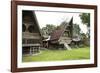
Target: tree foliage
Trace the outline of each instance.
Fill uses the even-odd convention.
[[[82,33],[80,34],[82,43],[84,46],[89,46],[90,44],[90,43],[89,39],[85,33]]]
[[[80,16],[81,19],[83,24],[86,24],[88,28],[87,30],[88,30],[87,34],[89,39],[90,37],[90,13],[81,13]]]
[[[80,32],[81,30],[78,24],[74,24],[73,27],[73,36],[81,35],[80,34]]]
[[[82,13],[81,12],[80,17],[82,21],[82,23],[87,25],[87,27],[90,27],[90,13]]]
[[[46,26],[42,28],[42,34],[45,35],[50,35],[52,31],[56,28],[56,26],[51,24],[47,24]]]

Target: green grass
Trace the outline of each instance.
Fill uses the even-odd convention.
[[[90,58],[90,48],[88,47],[84,47],[86,48],[78,48],[70,50],[45,50],[41,51],[41,53],[37,55],[31,56],[27,56],[23,55],[22,61],[24,62],[28,62],[41,61],[56,61],[60,60],[58,61],[63,60],[63,61],[66,60],[75,60],[88,59]]]

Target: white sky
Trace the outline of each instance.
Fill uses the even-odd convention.
[[[40,11],[35,11],[37,19],[38,19],[38,21],[40,28],[45,27],[47,23],[48,24],[52,24],[57,26],[61,24],[61,21],[62,23],[65,19],[68,23],[73,16],[73,23],[76,24],[74,23],[79,24],[80,28],[81,28],[82,32],[86,33],[87,32],[87,28],[86,25],[82,24],[81,21],[80,17],[79,16],[80,13],[74,13],[68,12],[70,13],[65,12],[67,13],[63,12],[54,12]]]

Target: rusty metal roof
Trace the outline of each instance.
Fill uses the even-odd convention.
[[[64,32],[67,26],[69,26],[69,24],[73,22],[73,18],[72,17],[69,23],[65,23],[63,22],[58,29],[55,29],[51,34],[50,40],[52,41],[53,40],[59,40],[59,39]]]

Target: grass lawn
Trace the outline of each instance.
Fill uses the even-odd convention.
[[[32,62],[37,61],[56,61],[60,60],[58,61],[63,60],[63,61],[66,60],[76,60],[85,59],[89,59],[90,57],[90,48],[89,47],[86,47],[82,48],[77,48],[70,50],[45,50],[41,51],[41,53],[37,55],[31,56],[27,56],[23,55],[22,61],[25,62],[31,62],[34,61]]]

